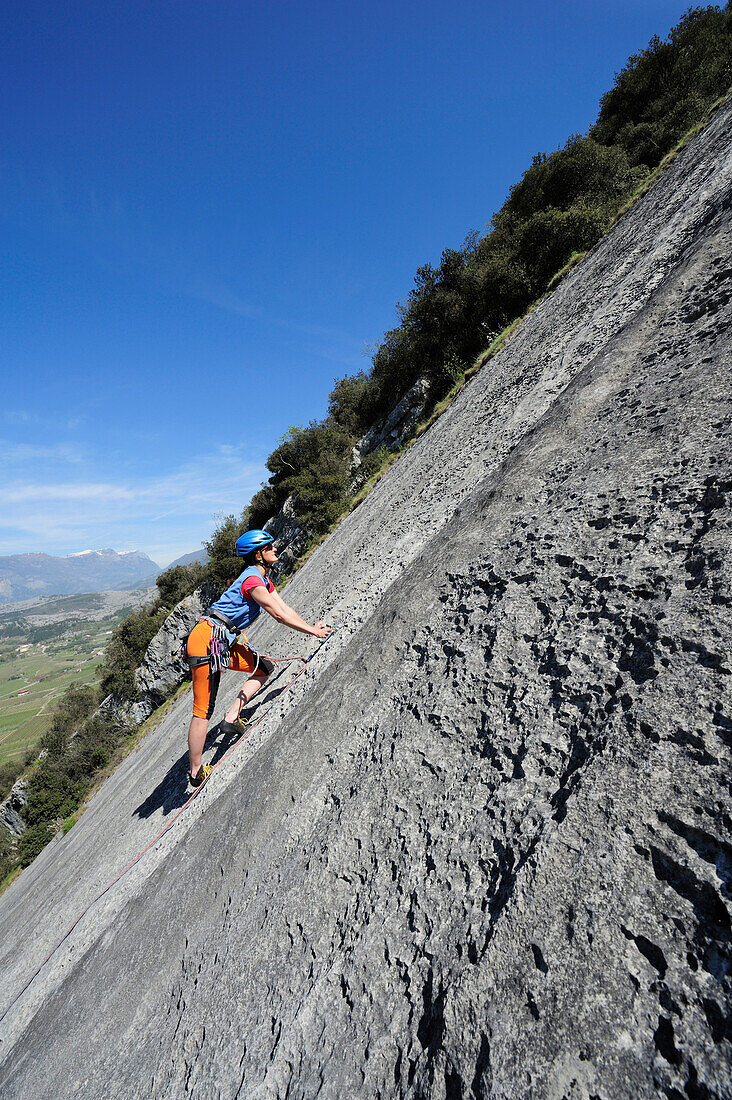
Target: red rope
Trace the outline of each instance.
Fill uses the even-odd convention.
[[[160,832],[96,895],[80,913],[8,1005],[0,1016],[0,1024],[10,1010],[29,987],[46,964],[71,934],[89,910],[169,831],[177,820],[209,781],[213,773],[267,715],[275,705],[276,699],[265,711],[247,726],[246,730],[212,767],[208,777],[189,797]],[[307,664],[320,650],[331,634],[327,636],[310,656],[277,658],[270,657],[266,659],[281,663],[294,660],[302,660],[306,665],[287,682],[279,693],[278,698],[306,671]]]

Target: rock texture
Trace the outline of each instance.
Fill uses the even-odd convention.
[[[168,616],[148,647],[142,665],[135,671],[135,682],[139,695],[128,710],[133,723],[140,724],[182,683],[188,673],[187,667],[179,658],[182,643],[199,620],[204,616],[216,594],[205,584],[191,595],[179,603]]]
[[[427,408],[429,396],[429,381],[425,378],[419,378],[385,419],[370,429],[353,449],[351,472],[353,479],[351,487],[352,493],[364,482],[359,476],[359,469],[365,456],[382,448],[391,451],[397,451],[404,441],[412,437]]]
[[[296,562],[307,546],[308,536],[308,531],[299,524],[295,509],[295,498],[291,496],[286,499],[278,514],[270,519],[265,524],[263,528],[273,535],[277,542],[279,550],[278,562],[272,572],[273,580],[277,580],[291,571]]]
[[[27,803],[27,787],[25,779],[21,777],[15,782],[9,794],[0,804],[0,825],[6,829],[14,839],[20,837],[26,828],[25,822],[21,816],[21,810]]]
[[[271,684],[259,709],[265,719],[226,761],[174,827],[91,909],[0,1023],[0,1093],[11,1098],[441,1098],[498,1097],[508,1100],[692,1100],[732,1096],[729,1017],[732,687],[731,398],[732,302],[732,107],[726,107],[679,157],[651,191],[524,324],[506,349],[470,382],[447,413],[408,451],[287,586],[287,600],[311,619],[327,615],[341,627],[284,695]],[[4,1010],[76,915],[160,829],[182,803],[188,700],[182,699],[98,793],[77,827],[47,848],[0,899]],[[252,635],[264,652],[293,652],[293,637],[268,619]],[[220,717],[239,685],[231,676],[216,709]],[[212,741],[207,758],[221,758],[223,747]]]

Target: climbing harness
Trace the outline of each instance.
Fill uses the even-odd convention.
[[[239,627],[227,616],[222,612],[211,609],[204,618],[222,625],[227,630],[235,635],[239,633]]]
[[[179,656],[190,672],[195,668],[208,664],[212,675],[229,667],[231,662],[230,647],[228,637],[229,633],[238,634],[238,630],[234,623],[226,616],[218,612],[210,612],[205,617],[205,621],[210,623],[212,631],[207,654],[203,655],[190,655],[187,651],[188,640],[191,632],[182,640]]]
[[[195,656],[188,654],[187,649],[189,634],[184,637],[180,647],[179,658],[187,667],[190,672],[195,668],[208,664],[212,674],[229,668],[231,662],[230,645],[227,632],[238,634],[236,626],[224,614],[217,612],[211,612],[204,617],[212,625],[212,634],[207,654]],[[261,667],[267,671],[267,664],[276,665],[298,660],[306,661],[310,659],[302,655],[294,655],[282,657],[261,654],[250,645],[246,635],[242,635],[244,643],[256,659],[254,669],[249,675],[254,676]]]
[[[200,783],[159,833],[89,902],[46,956],[20,990],[7,1006],[0,1016],[0,1023],[32,983],[43,968],[74,930],[89,910],[167,833],[204,787],[215,770],[233,753],[243,740],[247,739],[251,731],[270,713],[280,696],[306,671],[309,663],[320,651],[328,640],[337,631],[338,627],[333,627],[330,634],[321,640],[320,644],[309,656],[270,657],[264,658],[282,664],[295,660],[303,660],[303,666],[284,686],[276,698],[264,712],[248,724],[245,731],[214,765],[205,765],[206,771]]]

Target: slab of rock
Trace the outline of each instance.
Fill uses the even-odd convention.
[[[724,1100],[732,1094],[729,1021],[732,692],[732,263],[732,107],[728,105],[521,329],[298,572],[288,587],[288,601],[310,619],[329,617],[340,629],[282,697],[272,683],[257,711],[264,719],[229,757],[213,742],[206,753],[222,765],[172,829],[103,894],[31,984],[23,988],[66,926],[182,807],[189,699],[181,699],[103,788],[72,832],[50,845],[0,899],[0,965],[3,971],[0,1092],[10,1098],[364,1098],[548,1100]],[[292,636],[270,620],[255,627],[258,650],[292,653]],[[225,682],[215,716],[223,713],[241,681]]]

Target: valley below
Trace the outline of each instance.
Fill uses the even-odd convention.
[[[39,739],[49,726],[54,705],[71,683],[96,685],[104,649],[114,629],[132,610],[153,598],[156,590],[152,586],[141,589],[34,598],[0,606],[0,768],[5,764],[15,765],[33,753]]]

